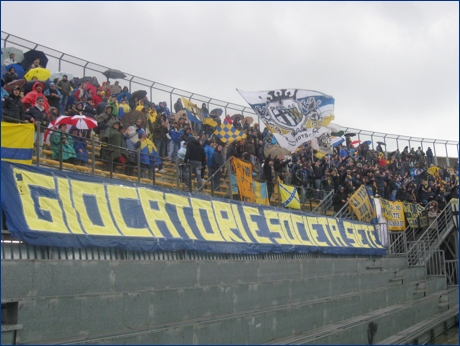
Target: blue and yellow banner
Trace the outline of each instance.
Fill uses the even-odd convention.
[[[35,129],[33,124],[20,124],[4,122],[1,122],[1,160],[31,165],[32,161],[34,141],[34,133]]]
[[[241,200],[253,203],[256,201],[254,191],[254,187],[252,183],[253,182],[252,175],[252,163],[244,161],[237,158],[233,157],[231,162],[234,170],[240,196]]]
[[[282,206],[287,208],[296,209],[300,210],[300,201],[298,195],[297,189],[293,186],[285,185],[280,183],[279,186],[279,191],[281,196]]]
[[[373,225],[365,223],[291,211],[284,211],[271,207],[221,199],[217,199],[128,182],[123,182],[97,177],[39,167],[2,162],[2,206],[6,216],[6,224],[13,237],[35,245],[69,247],[101,247],[140,251],[173,250],[192,250],[204,252],[256,254],[270,252],[315,252],[339,254],[384,255],[386,251],[380,242]]]
[[[412,228],[421,228],[428,227],[429,221],[426,212],[424,212],[424,207],[418,204],[414,203],[404,202],[403,205],[404,209],[404,213],[409,227]]]
[[[260,183],[255,181],[253,181],[254,190],[255,198],[257,204],[268,205],[270,205],[268,197],[267,183],[265,182]]]
[[[391,201],[380,198],[380,203],[382,207],[382,211],[384,216],[387,221],[388,230],[393,231],[404,231],[406,228],[404,210],[404,206],[403,202],[399,201]]]
[[[372,221],[376,216],[375,206],[372,204],[366,188],[364,185],[361,185],[355,193],[350,197],[349,204],[356,215],[360,221],[368,222],[372,222]]]

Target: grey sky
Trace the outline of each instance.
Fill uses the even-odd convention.
[[[459,140],[459,2],[178,2],[2,2],[2,30],[12,34],[87,60],[185,90],[242,105],[247,105],[235,89],[256,91],[274,88],[298,88],[316,90],[335,97],[335,123],[360,129],[421,137]],[[29,24],[20,18],[29,18],[34,24]]]

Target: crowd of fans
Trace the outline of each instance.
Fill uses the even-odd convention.
[[[433,165],[433,154],[430,147],[425,154],[422,149],[406,148],[401,152],[385,153],[380,144],[373,151],[367,143],[354,147],[347,136],[345,145],[334,147],[334,154],[324,155],[318,154],[307,142],[291,155],[266,155],[266,150],[274,141],[267,128],[260,132],[259,125],[226,115],[223,119],[246,134],[245,139],[227,144],[222,142],[213,134],[216,127],[191,123],[185,113],[181,98],[177,99],[171,112],[166,102],[153,103],[146,97],[132,98],[127,86],[121,87],[118,81],[99,84],[95,78],[69,79],[64,74],[61,79],[50,80],[48,89],[42,81],[36,81],[30,91],[15,86],[8,94],[2,87],[2,121],[28,121],[32,123],[40,122],[39,143],[42,148],[46,127],[60,115],[84,115],[97,121],[98,126],[92,130],[81,130],[72,126],[67,136],[56,131],[51,135],[50,144],[54,158],[76,164],[88,163],[87,141],[93,134],[102,144],[101,159],[107,163],[107,171],[118,165],[124,165],[126,174],[132,175],[138,159],[136,152],[140,151],[140,164],[142,177],[152,179],[153,170],[164,173],[163,160],[178,161],[189,164],[181,167],[181,175],[184,182],[190,185],[188,169],[195,173],[200,187],[207,168],[209,176],[214,175],[214,182],[217,189],[225,172],[223,165],[231,156],[251,162],[256,176],[267,183],[269,199],[273,194],[275,183],[279,181],[296,186],[302,198],[322,198],[333,193],[334,208],[339,209],[361,185],[371,186],[374,195],[389,199],[425,204],[435,201],[441,208],[451,198],[458,198],[458,180],[456,174],[450,176],[446,166],[438,171],[439,179],[427,173],[427,168]],[[133,117],[132,123],[123,125],[121,118],[133,110],[141,112],[145,121]],[[221,122],[220,117],[210,113],[204,102],[201,108],[203,114],[212,116],[218,126]],[[14,70],[7,73],[8,81],[14,81]],[[67,126],[60,126],[59,130],[66,132]]]

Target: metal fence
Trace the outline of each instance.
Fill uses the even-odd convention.
[[[384,148],[388,153],[397,149],[401,151],[405,146],[417,148],[419,145],[425,152],[428,147],[432,147],[435,165],[455,166],[459,156],[459,142],[455,140],[432,139],[384,133],[347,127],[342,127],[342,131],[356,133],[358,139],[363,141],[372,140],[371,149],[374,149],[375,142],[380,141],[385,144]],[[158,101],[169,100],[170,109],[177,97],[184,97],[195,103],[207,103],[208,109],[215,108],[223,108],[226,114],[240,114],[257,118],[253,110],[249,107],[236,104],[170,86],[122,71],[128,76],[124,79],[130,91],[137,90],[146,90],[151,101],[160,100]],[[34,49],[43,51],[49,59],[47,67],[52,72],[65,71],[80,77],[89,76],[95,76],[99,81],[107,79],[103,74],[109,67],[91,62],[53,49],[2,31],[2,47],[15,47],[25,51]]]

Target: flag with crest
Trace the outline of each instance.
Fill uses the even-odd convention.
[[[254,92],[237,90],[273,134],[280,145],[288,150],[293,151],[300,145],[321,135],[329,131],[327,127],[334,118],[334,97],[316,91],[297,89],[275,89],[267,91],[256,91]]]

